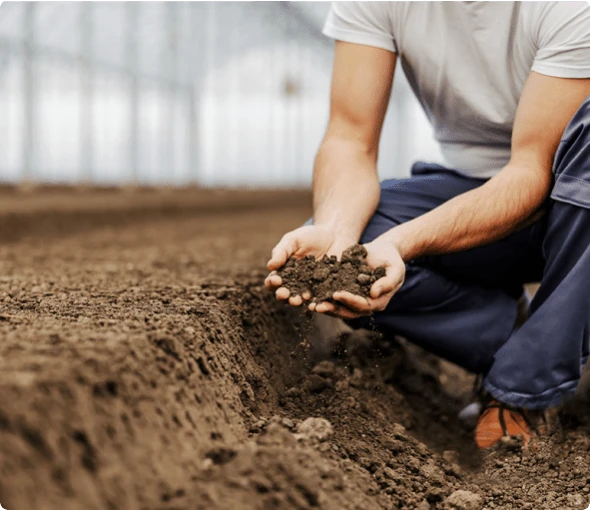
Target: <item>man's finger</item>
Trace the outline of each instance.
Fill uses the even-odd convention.
[[[302,297],[304,301],[308,301],[310,300],[312,296],[310,292],[308,291],[306,291],[302,293]]]
[[[376,312],[380,312],[386,309],[390,301],[390,299],[389,295],[384,295],[379,298],[375,300],[372,300],[373,311]]]
[[[345,307],[341,306],[337,306],[336,316],[337,316],[343,319],[348,319],[346,320],[355,319],[365,316],[369,315],[371,314],[360,313],[354,312]]]
[[[315,311],[319,313],[324,313],[328,312],[329,313],[334,312],[336,307],[333,303],[327,302],[319,302],[315,307]]]
[[[395,288],[395,280],[386,276],[382,278],[377,281],[371,286],[370,293],[370,298],[376,299],[383,295],[393,291]]]
[[[363,316],[362,314],[355,313],[345,308],[341,307],[337,307],[335,311],[331,312],[325,312],[324,315],[328,315],[334,317],[347,320],[357,319]]]
[[[290,295],[290,290],[285,287],[281,287],[276,290],[275,295],[277,299],[281,300],[285,300],[289,299]]]
[[[269,276],[269,282],[275,287],[281,287],[282,283],[282,278],[276,274]]]
[[[391,268],[388,271],[385,277],[379,279],[373,284],[370,290],[370,294],[371,298],[376,299],[385,294],[396,291],[400,288],[404,281],[405,271]]]
[[[281,287],[282,283],[282,281],[281,277],[276,274],[276,272],[272,271],[266,278],[264,283],[266,288],[270,290],[272,290]]]
[[[271,255],[271,259],[267,262],[267,268],[272,271],[272,270],[276,270],[283,266],[287,262],[288,258],[292,255],[296,248],[296,244],[295,240],[291,237],[286,235],[281,240],[275,247],[272,251]]]
[[[327,302],[322,302],[315,307],[315,311],[323,314],[341,318],[346,319],[355,319],[361,317],[363,314],[358,313],[343,306],[339,306],[338,304]]]
[[[333,299],[344,305],[354,311],[360,313],[366,314],[371,313],[372,309],[371,304],[368,299],[361,296],[356,295],[346,291],[338,291],[333,294]]]
[[[299,306],[303,303],[303,300],[301,296],[297,295],[295,296],[291,296],[289,299],[289,304],[292,306],[298,307]]]

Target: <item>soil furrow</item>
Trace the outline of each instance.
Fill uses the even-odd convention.
[[[584,509],[590,502],[588,421],[582,397],[568,414],[564,435],[541,443],[534,454],[510,446],[481,456],[471,448],[470,430],[456,422],[456,411],[469,395],[470,376],[399,341],[390,342],[386,357],[376,358],[360,336],[348,340],[361,342],[345,356],[318,363],[310,346],[318,336],[307,314],[279,304],[263,287],[264,265],[274,241],[310,216],[307,205],[276,201],[266,208],[242,208],[239,213],[170,214],[155,209],[143,221],[121,224],[95,223],[91,229],[76,224],[75,214],[67,236],[28,236],[0,246],[0,503],[7,509],[338,509],[548,508]]]

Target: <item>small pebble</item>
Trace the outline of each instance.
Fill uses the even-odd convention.
[[[479,495],[469,491],[461,490],[457,490],[450,495],[445,501],[444,508],[448,510],[481,510],[483,506],[483,498]]]
[[[297,432],[307,438],[316,439],[321,442],[328,440],[333,434],[333,428],[330,422],[323,418],[309,417],[297,426]]]
[[[281,422],[284,427],[291,429],[295,427],[295,425],[293,421],[291,419],[287,418],[283,418]]]
[[[370,282],[371,280],[371,275],[362,273],[357,276],[357,280],[359,284],[363,285]]]

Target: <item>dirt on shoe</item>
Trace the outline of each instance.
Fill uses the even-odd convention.
[[[385,275],[385,268],[381,266],[373,270],[366,263],[367,251],[362,245],[353,245],[344,251],[340,260],[335,256],[328,257],[327,255],[317,260],[312,256],[307,256],[301,259],[290,258],[282,268],[278,270],[278,275],[282,278],[283,286],[290,290],[291,294],[300,295],[309,291],[314,302],[327,301],[333,301],[333,293],[339,291],[347,291],[354,294],[369,297],[372,284]]]

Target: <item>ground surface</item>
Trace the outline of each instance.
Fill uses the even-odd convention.
[[[590,424],[587,401],[580,397],[567,413],[563,433],[538,444],[535,452],[524,452],[510,445],[482,455],[471,448],[471,431],[455,421],[456,411],[469,395],[470,377],[416,350],[393,346],[378,363],[365,353],[317,364],[308,354],[315,334],[308,317],[274,301],[263,288],[264,265],[273,244],[284,231],[301,223],[309,215],[307,194],[217,196],[209,209],[196,206],[197,197],[206,204],[203,192],[153,199],[134,193],[105,200],[70,194],[52,200],[37,190],[0,211],[0,224],[9,227],[0,245],[0,503],[9,510],[32,509],[348,509],[585,509],[590,503]]]

